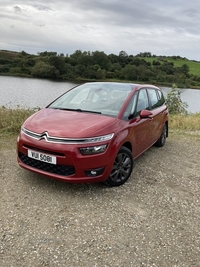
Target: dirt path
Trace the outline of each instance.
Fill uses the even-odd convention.
[[[126,184],[120,187],[110,188],[102,184],[80,185],[74,185],[51,180],[29,172],[18,167],[16,160],[15,143],[10,142],[0,146],[0,177],[1,181],[0,194],[1,207],[0,212],[0,266],[8,267],[26,266],[37,267],[41,266],[108,267],[137,267],[146,266],[167,267],[172,266],[181,267],[200,266],[200,136],[191,137],[175,134],[171,134],[163,148],[152,147],[136,161],[132,176]]]

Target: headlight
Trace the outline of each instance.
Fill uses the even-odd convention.
[[[105,151],[107,147],[107,144],[102,145],[89,147],[81,148],[80,149],[81,154],[86,155],[96,154],[101,153]]]
[[[112,133],[107,135],[95,137],[89,138],[87,138],[88,142],[98,142],[107,141],[112,139],[114,135],[114,133]]]

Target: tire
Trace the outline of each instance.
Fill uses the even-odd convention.
[[[127,181],[131,174],[133,167],[133,159],[131,151],[125,147],[122,146],[116,156],[113,166],[112,170],[109,177],[108,178],[104,183],[110,186],[119,186],[123,184]]]
[[[156,146],[160,147],[164,146],[165,142],[166,142],[167,134],[167,126],[168,125],[164,124],[162,132],[160,137],[155,144]]]

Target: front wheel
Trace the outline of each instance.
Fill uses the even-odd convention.
[[[122,146],[119,151],[115,159],[112,170],[109,177],[108,178],[105,182],[107,185],[114,186],[118,186],[123,184],[127,181],[131,174],[133,167],[133,159],[131,151],[125,147]]]

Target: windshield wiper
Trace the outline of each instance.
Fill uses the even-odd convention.
[[[89,110],[78,109],[66,108],[61,108],[57,107],[59,108],[54,108],[56,109],[69,111],[84,112],[92,113],[101,114],[101,112]]]

